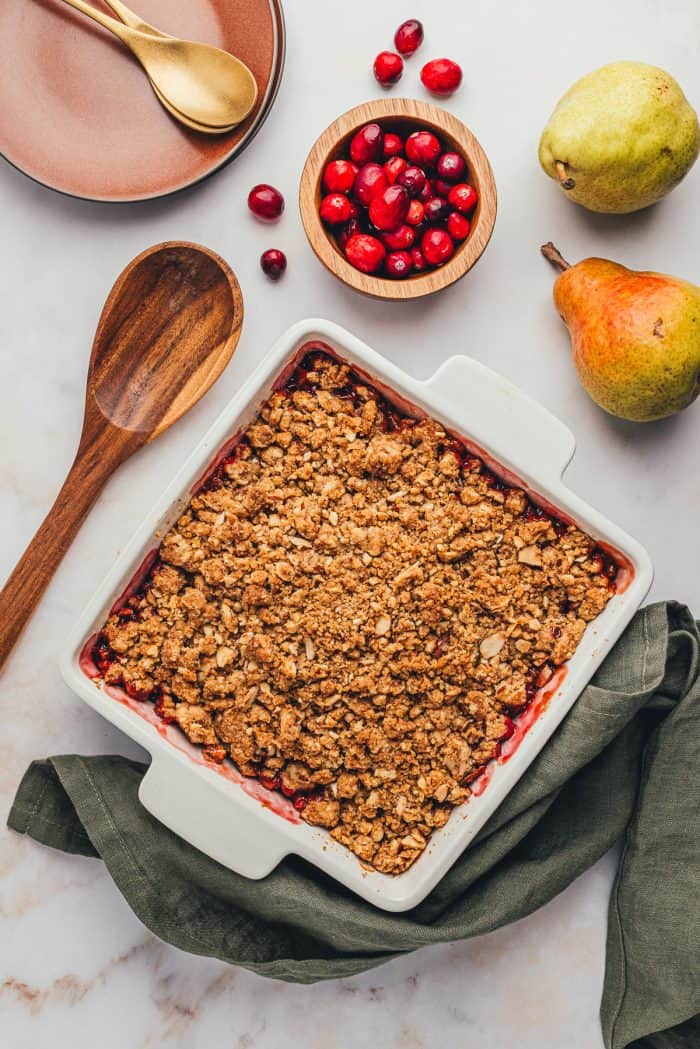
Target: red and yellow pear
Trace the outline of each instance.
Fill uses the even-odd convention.
[[[570,333],[575,366],[582,384],[594,401],[613,416],[644,423],[672,415],[691,405],[700,392],[700,287],[676,277],[652,272],[631,270],[615,262],[599,258],[589,258],[570,266],[551,243],[543,246],[541,253],[561,271],[554,285],[554,302]]]

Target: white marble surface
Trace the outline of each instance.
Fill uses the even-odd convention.
[[[232,166],[191,193],[131,208],[93,205],[57,196],[1,164],[0,333],[0,579],[8,572],[48,508],[71,459],[78,435],[87,355],[102,302],[119,270],[141,248],[166,238],[199,240],[224,254],[237,270],[246,299],[247,320],[237,356],[210,396],[168,435],[134,459],[109,486],[70,552],[1,680],[0,784],[3,820],[21,773],[32,758],[56,752],[134,752],[125,739],[72,696],[59,679],[55,660],[66,629],[134,528],[144,508],[271,342],[288,324],[306,315],[325,315],[344,324],[415,375],[427,376],[451,353],[466,351],[510,377],[568,421],[580,444],[568,476],[571,486],[647,544],[657,566],[654,598],[678,598],[700,608],[696,528],[700,512],[697,466],[700,406],[673,420],[642,428],[615,422],[597,410],[577,386],[564,330],[549,301],[552,275],[537,250],[550,237],[572,259],[595,253],[698,280],[700,166],[665,203],[629,219],[592,217],[566,202],[539,171],[535,156],[539,131],[558,96],[574,78],[609,60],[635,58],[663,65],[678,77],[697,108],[700,104],[697,64],[700,16],[693,0],[592,0],[574,7],[559,0],[403,2],[287,0],[290,56],[279,102],[255,145]],[[272,1049],[297,1043],[313,1049],[356,1049],[375,1043],[390,1049],[479,1044],[492,1049],[601,1049],[597,1010],[603,971],[605,915],[614,857],[606,858],[543,911],[516,926],[472,942],[426,950],[362,977],[311,988],[288,987],[183,954],[153,939],[130,912],[98,862],[57,855],[3,829],[0,834],[0,1042],[9,1049],[34,1049],[41,1044],[78,1049],[195,1049],[214,1044],[231,1049]],[[431,301],[397,306],[365,301],[336,283],[315,261],[303,236],[294,201],[298,176],[312,139],[342,110],[378,92],[367,70],[402,18],[423,17],[429,35],[421,57],[449,53],[465,65],[465,84],[449,106],[476,131],[492,160],[500,192],[500,215],[489,251],[469,279]],[[245,213],[246,190],[263,179],[284,189],[289,207],[279,227],[264,230]],[[291,265],[283,284],[271,287],[257,269],[258,255],[269,245],[286,249]],[[417,60],[411,63],[400,89],[421,98]]]

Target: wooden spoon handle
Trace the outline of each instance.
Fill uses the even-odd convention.
[[[135,448],[129,448],[130,443],[138,447],[143,441],[142,437],[134,435],[132,440],[114,440],[114,430],[111,445],[99,438],[88,443],[82,442],[70,471],[51,509],[0,593],[0,671],[84,520],[113,471]]]

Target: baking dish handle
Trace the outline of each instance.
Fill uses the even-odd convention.
[[[184,769],[176,757],[157,750],[139,788],[139,800],[152,815],[175,833],[206,854],[246,878],[260,879],[268,875],[288,852],[281,838],[277,838],[260,820],[256,814],[246,810],[244,795],[240,804],[233,804],[229,793],[221,790],[206,778]]]
[[[537,476],[551,484],[559,481],[575,450],[575,438],[569,429],[544,407],[497,373],[467,356],[454,356],[446,361],[427,382],[433,400],[436,393],[452,414],[459,414],[489,446],[486,450],[507,458],[519,473],[526,475],[536,466]]]

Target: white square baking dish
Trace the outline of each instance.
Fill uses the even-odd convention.
[[[313,319],[297,323],[282,336],[220,416],[150,512],[78,620],[60,661],[65,682],[87,703],[150,752],[152,761],[140,787],[140,801],[155,817],[194,846],[237,873],[253,879],[264,878],[288,853],[301,856],[376,906],[389,911],[404,911],[420,903],[466,848],[556,729],[630,620],[652,583],[652,565],[644,548],[575,495],[563,484],[562,475],[575,450],[574,436],[559,420],[507,381],[472,359],[457,355],[444,363],[428,381],[416,381],[342,328],[328,321]],[[620,586],[602,614],[588,627],[563,676],[558,674],[545,702],[536,702],[525,714],[517,748],[501,763],[493,761],[480,781],[479,794],[453,812],[446,826],[434,833],[427,848],[407,872],[394,876],[364,870],[353,853],[332,840],[327,831],[304,824],[289,802],[241,775],[227,761],[222,767],[206,761],[176,726],[162,723],[151,706],[101,688],[89,676],[83,652],[94,635],[188,501],[192,488],[237,434],[250,423],[282,373],[308,344],[319,342],[364,371],[390,399],[430,415],[461,436],[498,474],[525,487],[536,502],[552,506],[614,552],[625,566],[618,576]]]

